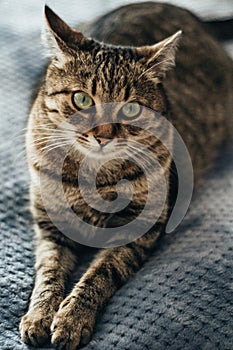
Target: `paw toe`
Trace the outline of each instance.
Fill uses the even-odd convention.
[[[91,338],[92,332],[89,328],[85,327],[82,329],[81,336],[81,342],[80,340],[81,345],[85,345],[89,343]]]
[[[40,346],[42,345],[49,340],[50,332],[49,326],[47,322],[40,318],[38,319],[33,317],[29,315],[25,315],[22,319],[20,325],[19,329],[20,329],[21,340],[25,343],[34,346]]]

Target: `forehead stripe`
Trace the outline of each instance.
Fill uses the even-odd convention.
[[[94,77],[92,81],[92,86],[91,90],[93,97],[96,93],[96,88],[97,82],[96,81],[96,77]]]

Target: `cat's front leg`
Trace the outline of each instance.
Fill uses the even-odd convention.
[[[36,253],[36,261],[35,268],[36,272],[34,288],[30,300],[29,309],[25,316],[21,320],[20,327],[21,338],[23,342],[35,346],[39,346],[46,342],[50,339],[50,328],[54,315],[58,309],[60,304],[64,297],[64,285],[69,273],[73,269],[75,261],[75,257],[70,249],[47,238],[40,238],[38,242]]]
[[[119,247],[102,250],[97,256],[93,263],[74,288],[70,294],[61,304],[57,313],[54,318],[51,328],[52,334],[52,343],[60,350],[75,350],[80,346],[89,342],[92,334],[96,319],[98,314],[109,299],[121,285],[125,283],[131,275],[138,271],[145,260],[150,254],[155,243],[160,234],[160,230],[155,232],[146,234],[145,236],[126,246]]]

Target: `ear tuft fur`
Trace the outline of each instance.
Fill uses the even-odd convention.
[[[156,44],[151,46],[145,46],[137,48],[137,50],[140,56],[140,60],[144,65],[146,70],[142,74],[150,73],[156,78],[163,79],[165,76],[167,71],[175,66],[175,55],[176,51],[182,32],[181,30],[171,36]]]

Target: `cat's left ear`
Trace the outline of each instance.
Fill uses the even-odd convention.
[[[161,80],[165,77],[167,71],[175,66],[175,56],[176,50],[182,33],[181,29],[173,35],[158,43],[154,45],[150,46],[145,46],[137,48],[137,51],[139,55],[139,62],[142,63],[145,69],[141,76],[148,73],[153,78]]]

